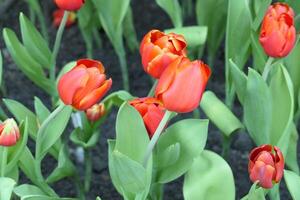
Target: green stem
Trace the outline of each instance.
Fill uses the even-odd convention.
[[[150,141],[147,147],[147,149],[144,158],[143,162],[143,166],[146,168],[148,161],[157,142],[162,132],[170,118],[172,114],[172,112],[167,110],[164,115],[164,116],[155,132]]]
[[[200,117],[200,113],[199,108],[195,109],[193,112],[193,116],[195,119],[199,119]]]
[[[1,177],[5,177],[5,170],[7,163],[7,156],[8,152],[7,151],[7,147],[3,146],[1,147],[2,153],[1,168]]]
[[[84,149],[85,168],[84,186],[84,188],[86,193],[89,192],[90,188],[92,173],[92,158],[90,150],[86,149]]]
[[[229,152],[230,147],[232,138],[227,136],[223,135],[223,138],[222,145],[223,143],[222,148],[222,157],[226,160],[228,160]]]
[[[55,77],[56,61],[57,56],[61,43],[62,37],[65,27],[68,17],[69,13],[68,11],[64,11],[64,15],[59,27],[59,29],[58,29],[54,45],[52,53],[51,61],[50,72],[50,79],[53,81],[55,81]]]
[[[153,83],[152,87],[147,96],[150,97],[152,97],[154,95],[156,86],[157,86],[158,82],[158,80],[155,80],[154,85]]]
[[[75,174],[73,178],[74,178],[75,186],[76,184],[77,195],[78,195],[80,200],[85,200],[84,191],[84,190],[80,182],[80,179],[78,174],[77,173],[76,171]]]
[[[130,87],[129,86],[129,78],[127,66],[125,53],[124,49],[122,50],[119,49],[117,52],[120,64],[122,75],[124,89],[127,91],[129,91]]]
[[[93,30],[93,36],[97,45],[97,47],[101,48],[102,46],[102,41],[97,29],[95,27]]]
[[[46,41],[49,42],[49,36],[47,27],[46,22],[45,16],[43,14],[42,9],[39,3],[38,2],[39,9],[38,7],[37,14],[38,18],[41,28],[42,33]]]
[[[268,75],[271,70],[272,64],[272,63],[274,60],[274,58],[273,57],[269,57],[265,65],[264,70],[262,76],[264,80],[267,80]]]

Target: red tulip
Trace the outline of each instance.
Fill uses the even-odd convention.
[[[142,63],[145,71],[153,77],[155,78],[159,78],[168,65],[175,59],[180,56],[186,56],[186,48],[187,44],[183,36],[172,33],[168,34],[163,33],[158,30],[152,30],[144,37],[141,43],[140,49],[140,53],[142,58]]]
[[[265,16],[263,20],[259,39],[262,46],[266,54],[272,57],[284,57],[290,53],[293,48],[295,44],[296,38],[296,32],[294,24],[294,13],[293,9],[284,3],[275,3],[269,7]]]
[[[133,100],[129,102],[131,106],[132,106],[139,112],[142,117],[149,136],[150,138],[153,136],[163,117],[165,112],[165,110],[160,101],[154,98],[147,97],[145,98],[140,98]]]
[[[211,73],[209,66],[198,60],[191,62],[187,57],[179,57],[169,65],[167,69],[163,73],[161,77],[158,82],[155,93],[156,97],[163,102],[164,106],[167,110],[176,112],[180,113],[184,113],[192,111],[198,107],[203,93]]]
[[[87,118],[91,121],[94,122],[100,119],[105,113],[105,107],[103,103],[99,103],[94,105],[90,108],[85,111],[86,113]]]
[[[58,83],[58,92],[62,101],[67,105],[71,105],[75,108],[79,110],[86,110],[95,104],[102,99],[102,98],[108,91],[111,87],[112,83],[111,79],[106,80],[105,70],[101,62],[93,60],[87,59],[81,59],[83,60],[78,60],[76,66],[71,70],[65,74],[61,77]]]
[[[60,25],[64,15],[64,10],[60,9],[58,9],[53,12],[53,24],[55,27],[59,27],[59,25]],[[70,12],[68,16],[67,22],[66,23],[66,27],[68,27],[72,26],[75,22],[76,18],[76,14],[74,12]]]
[[[284,165],[284,159],[282,153],[279,148],[275,146],[273,147],[270,145],[263,145],[261,146],[256,148],[252,150],[249,156],[249,162],[248,169],[250,176],[251,181],[255,182],[259,181],[260,186],[268,189],[273,187],[273,183],[279,183],[283,175]]]
[[[73,11],[79,10],[82,6],[84,4],[85,0],[55,0],[55,2],[59,8],[64,10]]]
[[[0,124],[0,146],[12,146],[16,144],[20,137],[20,134],[19,129],[14,119],[8,119],[1,123]]]

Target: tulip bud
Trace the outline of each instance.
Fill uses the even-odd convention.
[[[258,181],[260,186],[264,188],[268,189],[273,187],[273,183],[279,183],[283,175],[284,165],[284,159],[282,153],[279,148],[275,146],[273,147],[270,145],[262,145],[252,150],[249,156],[249,162],[248,169],[250,176],[251,181],[255,182]]]
[[[167,110],[172,111],[179,113],[186,113],[192,111],[198,107],[207,83],[211,73],[209,66],[198,60],[191,62],[187,57],[179,57],[169,65],[167,69],[163,73],[159,80],[155,91],[155,95],[159,100],[163,102],[164,106]]]
[[[55,2],[59,8],[65,10],[70,11],[74,11],[79,10],[82,6],[84,4],[85,0],[55,0]]]
[[[20,134],[19,129],[14,119],[6,119],[4,122],[0,123],[0,146],[12,146],[16,144],[20,137]]]
[[[144,37],[141,43],[140,49],[140,53],[142,58],[142,63],[145,71],[153,77],[158,79],[169,64],[175,59],[179,56],[186,56],[186,48],[187,44],[183,36],[172,33],[168,34],[163,33],[158,30],[152,30]]]
[[[87,118],[91,121],[94,122],[100,119],[105,113],[105,107],[103,103],[99,103],[101,104],[96,104],[94,105],[90,108],[85,111],[86,113]]]
[[[63,18],[64,14],[64,10],[60,9],[58,9],[53,12],[53,23],[54,27],[59,27]],[[70,12],[68,16],[67,22],[66,23],[66,27],[68,27],[72,26],[75,22],[76,18],[76,14],[74,12]]]
[[[145,98],[138,98],[129,102],[131,106],[132,106],[139,112],[143,119],[146,128],[148,132],[149,137],[152,138],[164,115],[165,111],[164,107],[163,107],[161,102],[154,98],[147,97]]]
[[[101,62],[93,60],[87,59],[81,59],[83,60],[78,60],[76,66],[68,72],[61,77],[58,83],[58,92],[61,99],[66,105],[72,105],[75,109],[80,110],[86,110],[101,100],[111,87],[112,83],[111,79],[106,80],[105,70]]]
[[[295,44],[296,38],[296,30],[294,24],[294,13],[293,9],[288,6],[287,4],[283,3],[275,3],[269,7],[263,20],[259,40],[267,55],[274,57],[284,57],[290,53],[293,48]]]

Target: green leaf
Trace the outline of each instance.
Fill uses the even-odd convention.
[[[246,196],[241,199],[242,200],[265,200],[265,192],[263,188],[259,187],[257,187],[257,183],[254,183],[251,187],[250,191],[249,192]]]
[[[3,70],[3,60],[1,50],[0,52],[0,87],[2,84]]]
[[[174,143],[176,144],[171,145],[165,149],[165,150],[158,154],[156,158],[154,158],[158,161],[160,169],[161,168],[166,168],[176,163],[178,160],[180,156],[180,144],[178,143]]]
[[[173,125],[167,129],[160,137],[156,146],[156,153],[154,157],[154,166],[157,171],[157,183],[167,183],[179,177],[185,173],[189,168],[193,162],[194,158],[200,155],[204,148],[206,143],[207,138],[208,124],[208,120],[192,119],[188,119],[177,122]],[[165,167],[165,163],[160,159],[165,159],[168,152],[173,156],[173,164],[171,164],[167,167]],[[177,150],[180,150],[179,155],[178,154]],[[177,143],[180,147],[176,147]],[[160,156],[161,153],[164,156]]]
[[[214,93],[210,91],[206,91],[203,95],[200,105],[200,106],[206,115],[218,128],[224,134],[228,137],[232,134],[238,130],[243,128],[243,126],[239,119],[234,115],[231,111]]]
[[[251,45],[253,57],[253,65],[255,69],[261,72],[263,72],[265,65],[267,61],[267,57],[262,47],[259,42],[258,34],[254,32],[252,32],[251,37]]]
[[[208,51],[209,65],[212,65],[215,57],[215,55],[218,50],[223,39],[225,34],[226,22],[228,2],[228,0],[216,0],[212,1],[204,0],[197,0],[196,3],[196,7],[197,21],[200,26],[208,26],[207,43]]]
[[[288,147],[289,140],[291,132],[290,128],[293,122],[294,109],[294,105],[293,88],[291,80],[287,71],[284,66],[280,64],[278,69],[272,77],[270,85],[270,89],[272,97],[272,125],[270,134],[270,138],[271,144],[276,145],[280,148],[284,156],[286,155]]]
[[[35,160],[31,152],[28,147],[25,147],[25,148],[20,158],[19,162],[19,166],[22,171],[23,171],[27,178],[29,178],[34,184],[38,185],[38,179],[36,175],[36,171],[39,169],[36,169],[35,162]]]
[[[76,128],[70,135],[70,140],[75,144],[84,148],[84,149],[88,149],[96,146],[101,134],[100,130],[97,129],[97,130],[92,133],[91,137],[89,137],[87,141],[85,141],[84,134],[87,134],[84,131],[79,128]]]
[[[232,78],[229,73],[229,59],[232,59],[241,70],[244,66],[248,58],[249,54],[250,39],[251,29],[251,14],[249,6],[249,0],[238,0],[240,1],[233,0],[229,0],[228,7],[227,25],[225,46],[226,46],[225,52],[226,74],[226,95],[229,101],[233,101],[234,89],[232,83]],[[226,102],[229,104],[232,102]]]
[[[16,183],[13,179],[8,178],[4,177],[0,177],[0,189],[1,187],[0,194],[0,199],[3,200],[10,200],[11,198],[11,194],[12,196],[13,189]]]
[[[46,195],[41,189],[33,185],[27,184],[22,184],[22,185],[15,187],[13,191],[14,191],[15,194],[19,197],[21,197],[31,195]]]
[[[284,170],[284,178],[288,189],[293,199],[293,200],[297,200],[300,199],[300,192],[299,188],[300,184],[300,176],[293,172],[288,170]]]
[[[70,106],[60,105],[55,111],[50,114],[48,118],[44,121],[39,130],[37,135],[36,148],[36,157],[38,160],[42,160],[43,158],[49,150],[58,140],[62,134],[67,125],[72,112],[72,108]]]
[[[28,195],[30,196],[25,196],[20,200],[78,200],[74,198],[66,198],[52,197],[41,195]]]
[[[118,113],[116,123],[116,143],[115,150],[116,150],[132,159],[133,160],[139,163],[142,163],[145,155],[147,146],[149,142],[149,137],[142,118],[138,111],[127,103],[125,102],[121,107]]]
[[[124,102],[130,100],[134,98],[133,96],[126,91],[122,90],[120,90],[115,92],[114,92],[107,96],[102,102],[109,107],[113,105],[120,107]]]
[[[51,52],[46,41],[45,40],[35,27],[26,16],[22,13],[20,13],[19,19],[20,23],[22,39],[25,47],[27,51],[31,54],[34,59],[45,68],[50,68],[51,62]]]
[[[17,144],[9,148],[8,157],[8,162],[6,168],[5,168],[7,173],[14,169],[14,167],[16,167],[19,160],[27,144],[28,136],[28,122],[27,118],[26,118],[24,123],[20,126],[20,139],[17,143]]]
[[[31,80],[38,86],[42,88],[45,91],[50,94],[55,94],[56,90],[55,89],[55,84],[46,77],[44,73],[41,65],[33,59],[33,58],[23,45],[21,44],[16,35],[13,31],[7,28],[3,28],[3,35],[5,43],[13,59],[22,72]]]
[[[234,200],[235,198],[235,188],[233,175],[231,170],[229,166],[224,159],[217,154],[210,151],[204,150],[201,155],[194,160],[193,164],[188,171],[185,176],[184,181],[183,192],[185,200],[194,200],[198,199],[213,200],[219,199]]]
[[[259,8],[256,13],[256,16],[252,24],[252,29],[255,31],[257,31],[262,21],[269,6],[272,2],[272,0],[258,0],[260,1],[255,1],[256,4],[258,4],[258,5],[254,5]]]
[[[270,138],[269,134],[271,129],[272,117],[272,98],[270,90],[265,82],[261,76],[253,69],[249,68],[249,72],[248,77],[246,93],[244,101],[244,116],[245,124],[248,130],[251,137],[257,145],[265,144],[270,142]]]
[[[116,141],[114,140],[108,140],[108,162],[109,172],[112,182],[114,186],[120,195],[121,193],[122,195],[122,189],[120,184],[119,183],[121,182],[116,170],[116,167],[114,163],[113,152],[115,148]]]
[[[246,91],[247,83],[247,78],[245,74],[240,69],[232,60],[231,58],[229,61],[230,74],[232,78],[235,89],[239,100],[242,105],[244,104],[244,100]]]
[[[136,31],[134,25],[132,10],[130,6],[129,7],[125,16],[123,23],[124,36],[126,40],[127,45],[132,52],[137,49],[139,48],[139,43],[137,40]]]
[[[182,27],[183,22],[182,11],[181,7],[178,1],[179,0],[156,0],[157,4],[168,14],[174,26],[174,27],[179,28],[177,27]]]
[[[165,33],[174,33],[178,34],[183,35],[186,40],[188,44],[188,47],[192,48],[199,47],[199,46],[204,44],[206,40],[207,34],[207,27],[203,26],[185,26],[187,27],[183,27],[170,29],[165,30]]]
[[[38,97],[35,97],[34,99],[34,103],[35,111],[40,125],[41,124],[42,124],[46,118],[50,115],[50,111],[48,109]]]
[[[292,125],[290,137],[288,147],[287,153],[285,159],[286,164],[288,167],[290,169],[299,175],[300,172],[299,169],[298,161],[297,156],[297,150],[298,138],[299,138],[298,134],[297,129],[294,123]]]
[[[47,178],[46,182],[49,183],[53,183],[62,179],[66,177],[70,177],[70,176],[74,175],[75,171],[75,167],[71,161],[70,159],[67,151],[68,151],[63,145],[59,153],[58,161],[58,165],[53,171]]]

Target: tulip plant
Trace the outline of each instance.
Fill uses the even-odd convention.
[[[53,25],[58,28],[53,48],[50,49],[46,34],[41,34],[35,27],[33,21],[20,12],[21,42],[15,32],[8,28],[3,28],[3,37],[9,53],[21,71],[34,83],[48,94],[51,101],[51,106],[34,96],[34,110],[30,110],[21,103],[12,99],[2,98],[8,114],[0,108],[0,200],[20,199],[29,200],[84,200],[91,187],[93,160],[92,150],[96,147],[101,135],[100,128],[105,123],[115,123],[107,120],[109,116],[117,107],[118,111],[115,124],[115,137],[108,140],[108,166],[110,178],[116,190],[124,200],[162,200],[164,196],[164,185],[183,177],[183,195],[186,200],[214,199],[236,200],[234,177],[227,159],[233,135],[240,131],[248,133],[256,146],[249,154],[248,161],[249,180],[254,183],[242,200],[266,200],[267,196],[272,200],[280,200],[280,184],[283,178],[291,196],[295,200],[299,200],[300,174],[297,157],[297,148],[298,136],[297,127],[300,116],[300,98],[299,65],[300,47],[298,29],[300,16],[292,7],[300,5],[291,0],[271,4],[271,0],[218,0],[210,1],[196,0],[196,9],[198,26],[184,26],[181,7],[179,1],[155,0],[169,15],[175,28],[164,30],[152,29],[144,36],[140,44],[141,67],[153,82],[153,86],[149,91],[147,96],[138,97],[128,92],[129,86],[123,36],[125,36],[130,47],[134,50],[137,44],[129,0],[54,0],[58,8],[53,14]],[[112,86],[116,79],[107,75],[101,61],[92,59],[93,41],[99,39],[98,30],[102,26],[119,57],[125,90],[110,92]],[[56,64],[64,29],[74,24],[76,16],[87,47],[88,58],[76,58],[62,67]],[[213,63],[225,35],[225,62],[226,96],[224,102],[213,91],[205,90],[213,74]],[[223,152],[221,156],[206,148],[210,121],[221,131],[223,139]],[[63,179],[70,179],[77,190],[77,196],[61,198],[52,186]],[[76,156],[84,158],[80,163],[85,169],[83,176],[79,171],[70,152],[69,139],[79,151]],[[46,156],[51,156],[57,165],[47,176],[42,169]],[[200,119],[198,114],[188,119],[186,113],[196,112],[200,108],[208,119]],[[239,105],[243,112],[242,120],[237,117],[231,109],[235,105]],[[188,1],[183,4],[188,12],[193,5],[193,1]],[[27,177],[28,182],[22,183],[19,178],[21,172]],[[2,77],[2,56],[0,56],[0,84],[3,84]],[[204,61],[199,59],[206,51],[208,64]],[[252,64],[253,68],[249,67],[247,73],[243,68],[246,63]],[[218,14],[210,15],[216,9]],[[32,145],[28,145],[29,140],[33,141]]]

